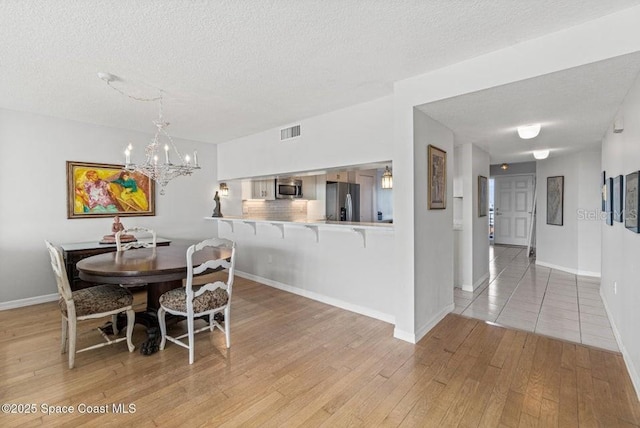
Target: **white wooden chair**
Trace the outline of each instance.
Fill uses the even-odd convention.
[[[189,350],[189,364],[193,364],[194,358],[194,334],[207,330],[212,331],[216,327],[225,333],[226,347],[230,348],[230,306],[234,277],[235,255],[235,243],[231,240],[214,238],[200,242],[189,247],[186,254],[187,260],[187,273],[186,286],[168,291],[160,297],[160,308],[157,313],[162,336],[160,350],[164,350],[166,339]],[[208,260],[198,266],[193,267],[193,257],[195,253],[208,247],[225,248],[231,249],[231,256],[229,260],[221,259]],[[178,337],[167,336],[165,313],[187,317],[188,332]],[[216,269],[220,267],[226,269],[226,281],[217,280],[194,289],[194,276],[200,274],[208,269]],[[194,331],[194,319],[203,316],[209,316],[209,325]],[[214,319],[215,313],[224,313],[224,327]],[[188,337],[187,344],[180,339]]]
[[[51,264],[56,278],[58,291],[60,295],[59,304],[62,315],[62,325],[61,350],[63,354],[68,351],[69,357],[69,369],[74,368],[75,354],[85,351],[121,342],[126,340],[130,353],[135,349],[131,339],[135,318],[135,314],[132,307],[133,297],[128,290],[117,285],[100,285],[79,290],[71,291],[63,260],[63,256],[60,249],[45,241],[50,254]],[[127,324],[126,337],[111,340],[100,328],[97,328],[106,342],[76,350],[76,327],[78,321],[112,316],[114,333],[118,334],[115,320],[116,314],[126,311],[127,317]]]
[[[123,251],[136,248],[149,248],[156,247],[156,241],[157,239],[155,231],[151,229],[143,227],[133,227],[135,228],[126,229],[118,232],[115,234],[117,251]],[[143,240],[138,240],[131,242],[125,243],[121,242],[121,235],[133,235],[137,237],[142,234],[147,235],[147,239]],[[148,235],[151,235],[152,239],[150,242],[148,239]]]

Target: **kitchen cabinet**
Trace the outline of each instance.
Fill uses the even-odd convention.
[[[326,181],[339,182],[352,183],[356,183],[356,175],[354,171],[346,172],[348,171],[339,171],[341,172],[328,173],[326,177]]]
[[[275,200],[275,180],[257,180],[252,182],[252,199],[256,199]]]
[[[311,200],[315,200],[317,198],[316,191],[316,185],[317,185],[315,176],[303,176],[302,179],[302,191],[303,199]]]

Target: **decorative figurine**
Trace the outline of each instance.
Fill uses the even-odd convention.
[[[114,221],[112,225],[112,234],[103,236],[102,241],[99,243],[106,244],[111,244],[116,243],[115,235],[119,232],[126,229],[120,221],[119,216],[115,216]],[[131,242],[136,241],[135,236],[131,235],[121,235],[121,242]]]
[[[222,213],[221,212],[220,202],[220,198],[218,194],[218,191],[216,191],[214,197],[215,206],[214,209],[212,216],[213,217],[223,217]]]

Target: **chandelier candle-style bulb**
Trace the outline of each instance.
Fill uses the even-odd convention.
[[[170,164],[169,157],[169,148],[168,144],[165,144],[164,148],[165,152],[165,162],[166,164]]]
[[[196,166],[197,168],[198,164],[197,151],[194,151],[193,157],[194,161],[194,166]]]
[[[131,163],[130,160],[130,150],[127,148],[125,151],[125,164],[128,165]]]
[[[189,155],[185,155],[185,162],[188,166],[190,163],[190,157]]]

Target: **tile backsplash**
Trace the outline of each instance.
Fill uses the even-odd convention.
[[[261,220],[297,221],[307,221],[307,200],[302,200],[298,201],[292,200],[246,200],[242,202],[242,212],[244,217]]]

